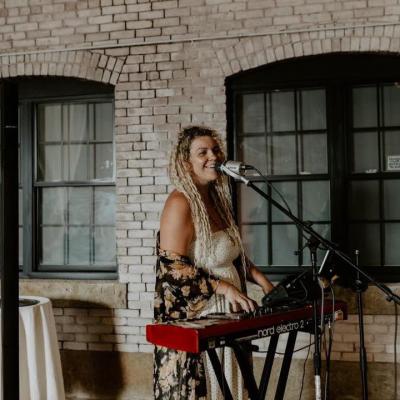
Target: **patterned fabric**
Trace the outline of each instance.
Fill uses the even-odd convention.
[[[156,322],[164,322],[179,319],[193,319],[205,306],[217,287],[219,279],[201,268],[196,268],[187,257],[165,251],[159,250],[159,239],[157,245],[157,262],[154,313]],[[156,400],[196,400],[206,398],[206,385],[203,361],[201,355],[174,350],[159,346],[155,346],[154,355],[154,395]]]

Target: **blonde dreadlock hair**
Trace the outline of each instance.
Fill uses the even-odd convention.
[[[198,137],[207,136],[211,137],[219,145],[223,160],[225,156],[222,150],[223,143],[220,137],[216,131],[203,126],[192,126],[184,128],[179,134],[177,142],[171,154],[170,161],[169,170],[171,182],[179,192],[183,193],[188,200],[191,208],[191,213],[195,231],[196,238],[201,240],[203,244],[200,249],[199,259],[193,260],[197,263],[203,264],[213,247],[212,244],[210,220],[204,203],[191,175],[187,170],[185,163],[189,162],[191,144],[194,139]],[[209,190],[217,211],[220,217],[229,228],[228,234],[232,242],[240,248],[242,263],[245,272],[246,261],[244,250],[238,228],[233,218],[230,189],[228,177],[221,174],[217,179],[209,184]]]

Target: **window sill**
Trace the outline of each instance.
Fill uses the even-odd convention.
[[[105,308],[127,308],[127,284],[115,281],[89,280],[43,279],[20,279],[19,283],[20,295],[44,296],[50,299],[54,307]]]

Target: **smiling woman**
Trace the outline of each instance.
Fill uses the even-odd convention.
[[[170,171],[171,179],[176,188],[167,199],[161,218],[159,242],[157,248],[158,259],[155,304],[155,319],[159,322],[181,319],[199,318],[211,312],[254,311],[255,303],[245,295],[245,277],[259,284],[266,293],[272,289],[272,285],[264,276],[245,256],[240,236],[232,214],[228,178],[218,173],[215,167],[225,159],[220,138],[216,132],[208,128],[195,126],[184,129],[179,135],[177,144],[171,156]],[[156,399],[184,398],[189,399],[209,398],[214,400],[224,398],[211,367],[209,360],[197,355],[155,346],[154,393]],[[222,348],[219,355],[224,361],[225,374],[228,378],[230,389],[235,399],[246,399],[247,395],[237,363],[231,351]],[[237,259],[242,260],[242,267],[236,268],[233,262]],[[204,370],[204,361],[210,367]]]

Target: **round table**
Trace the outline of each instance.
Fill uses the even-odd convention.
[[[20,296],[19,319],[19,356],[20,388],[20,400],[65,400],[65,396],[61,364],[54,317],[51,304],[48,298],[33,296]],[[0,390],[2,383],[2,374],[0,374]],[[1,351],[1,336],[0,338],[0,353]]]

